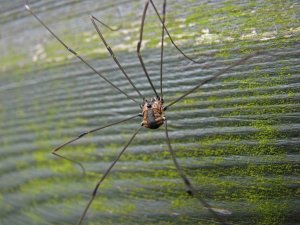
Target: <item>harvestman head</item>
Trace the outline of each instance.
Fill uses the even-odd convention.
[[[90,16],[91,21],[103,43],[118,67],[123,74],[125,78],[130,84],[141,98],[141,103],[123,91],[117,86],[106,78],[102,73],[98,71],[76,52],[72,49],[64,42],[34,13],[29,4],[29,0],[26,0],[25,7],[31,14],[44,28],[48,30],[57,41],[102,79],[117,91],[123,94],[125,97],[134,102],[140,107],[141,112],[137,114],[116,122],[93,129],[82,133],[76,137],[61,145],[54,149],[52,153],[57,156],[70,161],[80,166],[85,173],[84,168],[81,163],[59,154],[58,151],[67,145],[83,137],[88,134],[131,120],[138,117],[142,117],[141,125],[134,133],[103,175],[98,181],[86,206],[79,220],[78,225],[82,224],[88,210],[94,199],[101,184],[122,155],[134,139],[142,127],[152,129],[156,129],[164,125],[165,129],[166,142],[175,166],[187,189],[187,193],[191,196],[196,197],[199,201],[211,214],[220,224],[226,224],[222,215],[198,194],[196,190],[184,173],[180,165],[177,160],[176,156],[171,144],[168,132],[167,119],[165,112],[168,108],[180,101],[198,89],[205,84],[217,78],[231,69],[243,63],[258,54],[259,51],[242,58],[226,68],[221,70],[215,74],[208,78],[203,80],[192,88],[176,99],[164,106],[163,89],[162,85],[163,81],[163,64],[164,42],[164,37],[166,33],[173,46],[188,60],[194,63],[200,64],[204,61],[196,61],[186,54],[176,45],[165,24],[166,16],[166,0],[163,1],[162,17],[152,0],[146,0],[142,16],[140,31],[140,34],[137,46],[137,55],[145,75],[151,88],[154,93],[154,97],[147,100],[136,87],[114,54],[113,50],[111,48],[107,43],[97,23],[113,31],[115,30],[95,17],[94,16]],[[143,39],[143,34],[144,24],[149,5],[151,4],[162,27],[161,34],[160,75],[160,96],[157,92],[152,82],[145,64],[140,50]]]

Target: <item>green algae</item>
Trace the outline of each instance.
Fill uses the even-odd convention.
[[[265,2],[255,1],[251,1],[245,4],[239,4],[235,1],[226,1],[220,4],[216,7],[212,4],[203,3],[193,7],[183,22],[176,19],[183,6],[179,4],[175,11],[167,13],[168,29],[176,41],[180,39],[180,43],[198,43],[194,40],[201,35],[201,30],[208,28],[212,34],[216,33],[219,37],[217,41],[225,43],[224,47],[216,53],[216,57],[229,57],[232,44],[232,39],[239,39],[244,38],[253,39],[270,39],[279,46],[284,41],[280,39],[286,35],[297,36],[297,32],[299,21],[297,17],[297,7],[294,1],[285,1],[278,0]],[[75,34],[68,32],[64,32],[62,40],[72,46],[80,46],[79,52],[89,58],[100,58],[107,57],[108,53],[102,43],[99,47],[100,40],[95,31],[91,29],[89,32],[79,32]],[[53,67],[73,60],[74,56],[70,55],[56,40],[52,40],[42,45],[46,57],[40,59],[35,62],[36,66]],[[161,31],[159,21],[154,14],[149,14],[146,20],[144,34],[147,49],[158,48],[161,36]],[[117,40],[122,39],[124,44],[128,46],[133,46],[131,50],[135,49],[134,43],[138,34],[138,30],[139,24],[134,23],[133,25],[126,24],[123,29],[126,30],[128,38],[125,41],[122,37],[122,30],[115,32],[108,31],[102,28],[105,38],[113,43]],[[1,59],[6,70],[15,67],[18,63],[23,62],[22,67],[32,64],[28,59],[28,55],[16,51],[12,49]],[[240,51],[245,53],[249,53],[251,46],[246,40],[239,43]],[[193,24],[197,24],[191,27],[200,35],[184,35],[190,32],[189,24]],[[129,14],[122,20],[127,21],[131,21],[133,16]],[[124,51],[128,50],[125,46],[125,49],[115,49],[115,52]],[[210,48],[210,44],[203,44]],[[255,28],[256,33],[251,35]],[[95,48],[100,49],[95,52]],[[69,19],[65,19],[67,23]],[[180,34],[180,38],[176,37]]]
[[[132,203],[126,202],[119,202],[113,201],[109,198],[101,196],[99,196],[99,197],[95,202],[92,207],[93,210],[101,211],[102,212],[112,214],[116,214],[125,215],[135,211],[136,209],[136,205]]]

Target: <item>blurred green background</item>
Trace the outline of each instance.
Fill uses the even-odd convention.
[[[199,65],[186,60],[172,45],[167,36],[165,40],[164,76],[163,85],[166,104],[209,76],[213,75],[247,54],[260,50],[269,53],[259,55],[238,66],[179,102],[167,111],[171,141],[180,163],[197,190],[198,194],[217,210],[228,224],[299,224],[299,205],[300,84],[299,65],[300,47],[299,4],[297,0],[227,1],[210,0],[170,0],[167,4],[167,25],[174,40],[187,55],[204,62]],[[84,178],[77,166],[53,156],[50,150],[84,131],[134,115],[140,111],[138,106],[110,87],[87,67],[64,49],[26,10],[21,0],[1,1],[0,18],[0,127],[0,225],[48,224],[76,224],[98,180],[141,122],[139,118],[85,137],[72,145],[61,150],[62,154],[82,162],[88,172]],[[178,175],[168,152],[163,130],[147,130],[143,129],[105,181],[86,218],[85,224],[146,224],[218,224],[214,217],[196,200],[186,195],[184,185]],[[32,0],[31,7],[56,33],[59,37],[80,54],[111,81],[132,96],[138,97],[118,69],[96,33],[89,18],[91,14],[112,26],[123,28],[114,33],[102,27],[105,37],[128,74],[141,92],[148,98],[154,97],[136,55],[136,46],[144,1],[130,0],[42,1]],[[146,21],[142,53],[154,85],[159,89],[160,24],[150,6]],[[153,0],[161,12],[162,1]]]

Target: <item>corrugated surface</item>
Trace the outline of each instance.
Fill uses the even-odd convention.
[[[299,6],[297,1],[169,1],[168,6],[168,26],[176,41],[187,54],[205,62],[199,66],[186,60],[167,42],[164,66],[164,97],[167,104],[198,83],[244,56],[251,50],[262,50],[268,53],[259,55],[240,65],[173,106],[167,112],[171,141],[184,171],[190,177],[200,196],[216,209],[233,212],[223,218],[230,224],[299,224],[299,180],[300,80]],[[0,163],[0,224],[75,224],[83,210],[97,181],[140,123],[140,118],[88,136],[62,150],[63,154],[82,162],[88,173],[83,178],[79,168],[49,154],[53,148],[84,131],[140,113],[138,106],[113,89],[76,59],[71,56],[29,15],[18,1],[1,2],[1,24],[0,129],[1,158]],[[142,130],[104,183],[87,216],[86,224],[217,224],[215,218],[195,199],[190,198],[184,193],[185,188],[175,170],[167,148],[163,129],[150,131]],[[141,93],[149,99],[153,94],[136,57],[135,49],[143,1],[83,1],[33,1],[32,7],[67,43],[87,57],[90,63],[105,74],[116,85],[133,96],[138,97],[119,71],[96,36],[88,16],[91,13],[116,26],[122,21],[123,30],[113,33],[105,31],[105,36]],[[159,88],[159,24],[153,15],[147,22],[145,38],[148,42],[143,49],[146,64],[155,86]]]

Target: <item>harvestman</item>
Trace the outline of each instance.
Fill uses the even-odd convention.
[[[234,67],[239,65],[258,54],[258,52],[249,55],[235,62],[226,68],[221,70],[212,76],[203,80],[194,87],[176,99],[164,106],[163,92],[162,88],[163,72],[164,37],[166,32],[173,46],[187,59],[195,63],[204,63],[199,61],[196,61],[185,54],[174,42],[165,24],[166,16],[166,0],[163,3],[163,11],[161,16],[152,0],[146,0],[142,16],[139,40],[137,44],[137,53],[140,63],[148,81],[155,95],[156,96],[148,100],[140,93],[119,62],[110,46],[107,43],[99,27],[96,23],[97,22],[109,29],[113,31],[115,30],[93,16],[90,16],[91,21],[104,45],[105,45],[111,56],[125,77],[143,101],[141,104],[110,81],[92,66],[75,51],[68,46],[42,21],[32,10],[29,4],[29,0],[26,0],[25,7],[43,27],[47,29],[55,39],[59,42],[70,52],[74,55],[94,72],[98,75],[111,86],[131,100],[138,104],[142,112],[138,114],[122,120],[100,127],[85,132],[54,149],[52,153],[57,156],[73,162],[79,165],[85,173],[84,168],[81,163],[56,153],[63,147],[81,138],[86,135],[138,117],[142,117],[141,127],[137,129],[107,170],[97,183],[92,193],[92,195],[79,220],[78,225],[81,225],[86,215],[88,210],[94,199],[101,184],[135,137],[141,129],[143,127],[151,129],[156,129],[163,125],[165,128],[166,142],[176,168],[186,187],[189,195],[197,198],[200,202],[212,215],[212,216],[222,224],[226,224],[220,214],[218,214],[216,210],[209,205],[203,198],[196,194],[196,190],[184,173],[176,158],[175,153],[171,145],[168,133],[167,119],[164,113],[167,109],[187,96],[195,91],[203,85],[215,79],[228,71]],[[161,38],[160,71],[160,96],[157,92],[151,80],[145,65],[140,51],[143,38],[143,34],[144,24],[149,4],[151,4],[162,26]]]

